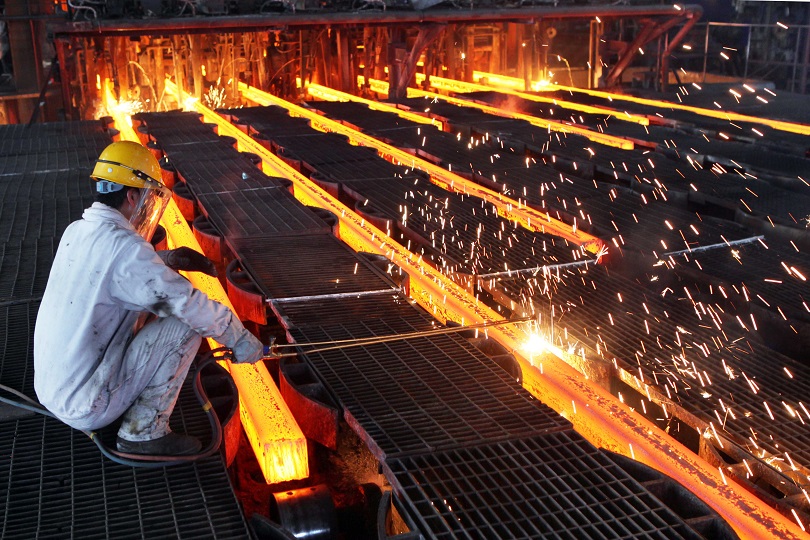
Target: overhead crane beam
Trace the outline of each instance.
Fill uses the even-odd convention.
[[[427,172],[433,182],[451,191],[460,193],[483,199],[497,208],[500,215],[510,220],[518,222],[527,229],[546,233],[564,238],[594,254],[602,254],[606,252],[606,248],[602,240],[551,217],[548,213],[537,210],[477,184],[443,168],[416,157],[405,151],[350,128],[334,120],[326,118],[315,112],[239,82],[239,88],[245,98],[262,105],[276,105],[287,109],[291,114],[309,119],[314,128],[347,136],[353,144],[375,148],[382,157],[409,167]]]
[[[230,373],[239,391],[239,402],[240,418],[267,484],[307,478],[309,474],[307,444],[306,438],[283,399],[279,390],[264,364],[233,364],[224,359],[224,366]],[[202,253],[201,247],[172,198],[159,223],[166,229],[169,248],[185,246]],[[209,298],[235,310],[221,284],[217,279],[199,272],[181,272],[196,288],[206,293]],[[105,81],[105,100],[123,140],[139,142],[126,114],[116,109],[110,82]],[[208,341],[212,349],[223,346],[209,337]]]
[[[537,357],[527,354],[523,347],[528,337],[525,330],[511,325],[505,328],[490,327],[488,334],[513,352],[521,365],[524,385],[532,394],[570,420],[576,430],[594,444],[640,461],[671,477],[714,508],[743,539],[799,539],[807,537],[798,526],[762,502],[667,435],[662,430],[599,387],[591,384],[563,359],[568,353],[549,345],[549,352]],[[385,256],[409,275],[411,296],[424,308],[440,320],[472,324],[503,320],[499,314],[479,302],[471,295],[351,210],[216,113],[196,101],[194,108],[209,122],[217,125],[219,134],[236,138],[240,149],[260,155],[266,172],[293,180],[296,198],[307,204],[329,210],[339,219],[339,237],[353,248]]]
[[[620,101],[631,102],[656,107],[664,111],[668,109],[687,111],[702,116],[734,122],[744,122],[765,125],[776,130],[805,135],[810,135],[810,125],[742,114],[731,111],[719,109],[710,109],[687,105],[681,103],[645,98],[598,90],[580,88],[552,83],[547,84],[541,81],[534,81],[531,88],[535,91],[566,91],[572,93],[581,93],[614,101]],[[488,79],[486,84],[494,89],[504,87],[513,88],[516,83],[523,85],[523,80],[503,75],[475,72],[474,76],[477,80]]]
[[[408,97],[422,97],[430,99],[442,100],[455,105],[478,109],[489,114],[509,118],[524,120],[536,126],[547,130],[580,135],[594,142],[623,149],[630,150],[634,148],[634,142],[628,139],[590,130],[586,128],[549,120],[522,113],[508,111],[500,108],[475,102],[465,99],[449,96],[414,88],[408,88]],[[446,89],[462,92],[467,92],[471,91],[465,82],[446,79]],[[383,94],[388,94],[389,86],[385,81],[370,79],[369,84],[372,91]],[[418,82],[421,76],[417,76]],[[358,80],[363,78],[359,75]]]

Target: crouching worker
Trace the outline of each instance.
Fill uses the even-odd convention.
[[[114,142],[102,152],[91,175],[97,185],[97,202],[83,212],[83,218],[68,226],[60,242],[38,314],[34,337],[35,389],[40,402],[66,424],[81,430],[97,430],[122,419],[116,444],[120,452],[157,455],[185,455],[197,453],[202,445],[195,437],[171,432],[168,423],[181,387],[203,337],[211,337],[233,350],[235,362],[252,363],[262,358],[262,343],[242,325],[231,309],[208,298],[174,270],[204,271],[215,275],[212,262],[190,248],[157,253],[149,242],[172,192],[160,182],[160,166],[148,149],[134,142]]]

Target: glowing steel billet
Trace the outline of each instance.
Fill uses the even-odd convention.
[[[500,93],[511,95],[531,101],[548,104],[552,104],[562,108],[590,114],[604,115],[623,121],[645,125],[650,125],[649,118],[603,107],[587,105],[553,98],[548,98],[524,92],[520,89],[498,84],[497,89]],[[495,85],[475,84],[483,77],[490,77],[490,74],[475,71],[473,77],[476,83],[465,82],[434,76],[430,76],[430,83],[432,87],[445,90],[464,92],[492,91]],[[421,83],[426,77],[421,74],[416,74],[416,83]]]
[[[305,478],[309,476],[306,438],[283,399],[279,390],[264,364],[234,364],[228,362],[227,367],[239,391],[240,417],[247,436],[261,469],[266,482],[270,484]],[[201,248],[175,203],[171,201],[161,221],[166,230],[170,248],[186,246],[201,252]],[[196,288],[204,292],[212,299],[234,309],[220,283],[217,279],[198,272],[183,273]],[[209,338],[212,348],[222,346]]]
[[[441,131],[443,127],[442,122],[436,119],[404,110],[392,105],[371,100],[356,96],[326,87],[318,84],[310,83],[306,89],[311,96],[328,101],[350,101],[367,105],[370,109],[382,111],[396,114],[401,117],[417,123],[428,124],[436,126]]]
[[[229,371],[239,391],[240,417],[241,421],[267,483],[271,484],[309,477],[307,445],[306,439],[281,395],[265,365],[261,363],[251,365],[235,364],[225,361],[225,366]],[[169,248],[186,246],[202,253],[201,248],[174,201],[171,200],[159,223],[166,229]],[[234,309],[221,284],[217,279],[198,272],[182,272],[196,288],[204,292],[212,299]],[[122,139],[140,142],[126,116],[118,113],[110,106],[114,101],[108,87],[108,108],[116,122]],[[209,343],[213,349],[222,346],[209,337]]]
[[[731,480],[725,480],[718,471],[600,387],[591,384],[563,359],[568,353],[552,347],[540,360],[533,360],[521,350],[527,338],[526,330],[515,326],[490,328],[487,333],[515,353],[522,367],[524,385],[532,394],[570,420],[577,431],[594,444],[640,461],[670,476],[713,507],[743,539],[795,539],[806,538],[796,525]],[[411,297],[439,320],[471,324],[503,320],[502,316],[477,301],[473,296],[372,225],[220,116],[198,104],[197,109],[207,121],[218,124],[220,134],[235,137],[241,149],[255,153],[262,158],[265,171],[293,180],[296,198],[306,204],[326,209],[339,217],[339,237],[354,249],[384,256],[408,273]]]
[[[688,111],[700,115],[723,120],[745,122],[766,125],[774,129],[804,135],[810,135],[810,125],[746,115],[729,111],[708,109],[674,102],[664,101],[613,93],[597,90],[586,89],[554,84],[543,86],[541,90],[559,90],[586,94],[616,101],[626,101],[667,109],[674,109]]]
[[[524,120],[538,127],[552,131],[575,134],[585,137],[594,142],[623,149],[630,150],[634,148],[634,144],[631,140],[594,131],[581,127],[548,120],[521,113],[513,112],[497,107],[474,102],[469,100],[448,96],[413,88],[408,88],[407,93],[408,97],[421,97],[440,100],[459,106],[478,109],[486,113],[498,116]],[[474,90],[468,88],[463,91],[465,83],[444,78],[446,89],[469,92]],[[369,79],[370,87],[375,91],[388,94],[388,84],[383,81]],[[489,90],[486,86],[482,88]]]
[[[606,247],[602,240],[553,218],[547,213],[537,210],[457,175],[443,168],[346,126],[336,121],[324,117],[312,111],[248,86],[240,82],[239,88],[245,98],[263,105],[279,105],[294,115],[309,119],[313,128],[343,134],[354,144],[375,148],[382,157],[414,169],[423,170],[429,174],[432,182],[451,191],[465,194],[485,200],[497,208],[499,215],[516,222],[528,229],[542,232],[564,238],[594,254],[605,253]]]

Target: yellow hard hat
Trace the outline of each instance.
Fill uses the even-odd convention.
[[[91,176],[95,180],[100,182],[99,191],[104,192],[117,191],[120,187],[111,186],[107,183],[139,188],[151,188],[155,189],[163,186],[161,182],[161,169],[157,160],[149,150],[140,144],[132,141],[118,141],[107,146],[102,152],[97,160]]]

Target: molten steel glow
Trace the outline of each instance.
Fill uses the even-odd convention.
[[[580,135],[598,143],[623,149],[630,150],[634,148],[634,143],[627,139],[589,130],[585,128],[548,120],[521,113],[513,112],[500,108],[473,102],[468,100],[447,96],[408,87],[408,97],[422,97],[433,99],[442,100],[455,105],[474,108],[493,115],[524,120],[538,127],[563,133],[572,133]],[[458,81],[452,81],[454,84],[446,83],[447,89],[462,92],[475,91],[469,87],[469,83]],[[372,80],[368,81],[373,91],[388,94],[388,84],[382,81]],[[451,81],[449,78],[444,81]]]
[[[388,104],[366,99],[336,90],[317,84],[312,83],[307,86],[307,92],[314,97],[328,101],[350,101],[367,105],[371,109],[397,114],[401,117],[417,123],[429,124],[437,127],[437,129],[442,130],[443,126],[441,121],[401,109],[393,105]]]
[[[528,337],[521,348],[528,355],[532,357],[546,353],[550,351],[550,343],[544,336],[533,332]]]
[[[239,391],[240,417],[247,436],[261,469],[266,482],[270,484],[309,477],[307,446],[306,438],[289,410],[265,365],[261,362],[253,365],[226,363],[228,369]],[[175,203],[171,201],[161,221],[166,230],[170,248],[186,246],[201,252],[201,248]],[[198,272],[183,273],[196,288],[204,292],[212,299],[234,309],[220,283],[217,279]],[[221,346],[213,340],[209,339],[212,349]]]
[[[225,363],[239,391],[240,417],[267,484],[305,478],[309,477],[307,446],[306,439],[287,406],[266,367],[263,363],[249,365]],[[161,220],[161,225],[167,230],[167,240],[170,248],[186,246],[198,251],[203,251],[173,200],[169,204]],[[220,283],[217,279],[198,272],[183,273],[195,287],[204,292],[212,299],[234,309]],[[131,119],[123,114],[120,109],[109,105],[116,102],[111,90],[111,86],[107,80],[106,100],[110,111],[121,134],[121,139],[140,142],[131,125]],[[216,341],[208,339],[212,348],[221,347]]]
[[[810,136],[810,126],[802,124],[741,114],[724,110],[717,110],[685,105],[680,103],[643,98],[597,90],[580,88],[550,83],[543,84],[543,81],[536,81],[531,85],[534,91],[565,91],[575,93],[580,93],[608,99],[615,101],[625,101],[648,105],[664,109],[674,109],[688,111],[700,115],[723,120],[745,122],[767,125],[773,129]],[[493,86],[501,84],[503,80],[514,79],[523,84],[522,80],[500,75],[496,78],[490,78],[489,84]],[[514,83],[505,83],[504,87],[510,87]],[[491,77],[490,74],[480,73],[481,76]]]
[[[567,109],[585,113],[612,117],[619,120],[645,125],[650,125],[648,117],[630,114],[602,107],[586,105],[574,102],[544,97],[522,91],[523,81],[519,79],[509,78],[520,83],[520,88],[515,88],[514,84],[493,74],[475,71],[472,76],[477,83],[483,79],[488,82],[478,84],[459,81],[434,76],[430,76],[430,83],[432,87],[445,90],[470,92],[491,91],[494,86],[502,93],[512,95],[531,101],[554,105],[563,109]],[[424,79],[424,75],[417,75],[417,82]]]
[[[549,352],[537,358],[522,350],[529,337],[524,329],[513,326],[488,328],[488,334],[516,354],[523,371],[523,383],[527,390],[570,420],[577,431],[596,445],[634,458],[672,477],[714,508],[744,538],[763,540],[768,539],[805,538],[799,527],[723,475],[722,471],[714,468],[600,387],[591,384],[569,364],[577,364],[575,359],[563,360],[567,353],[549,344]],[[304,203],[327,209],[339,218],[339,237],[355,249],[383,255],[410,275],[411,296],[426,310],[442,321],[450,320],[470,324],[503,319],[499,314],[479,302],[471,295],[376,228],[217,114],[198,105],[197,110],[203,114],[206,122],[217,123],[220,134],[235,137],[241,149],[261,156],[266,172],[290,178],[294,183],[296,197]]]
[[[353,144],[376,148],[381,156],[391,161],[416,169],[423,170],[429,174],[432,182],[450,191],[466,194],[485,200],[496,207],[500,215],[521,225],[528,229],[562,237],[582,247],[590,253],[597,254],[606,249],[602,240],[551,217],[548,213],[540,211],[493,191],[397,148],[320,115],[312,111],[243,84],[239,82],[239,87],[244,97],[262,105],[277,105],[283,107],[294,115],[308,118],[314,128],[346,135]]]

